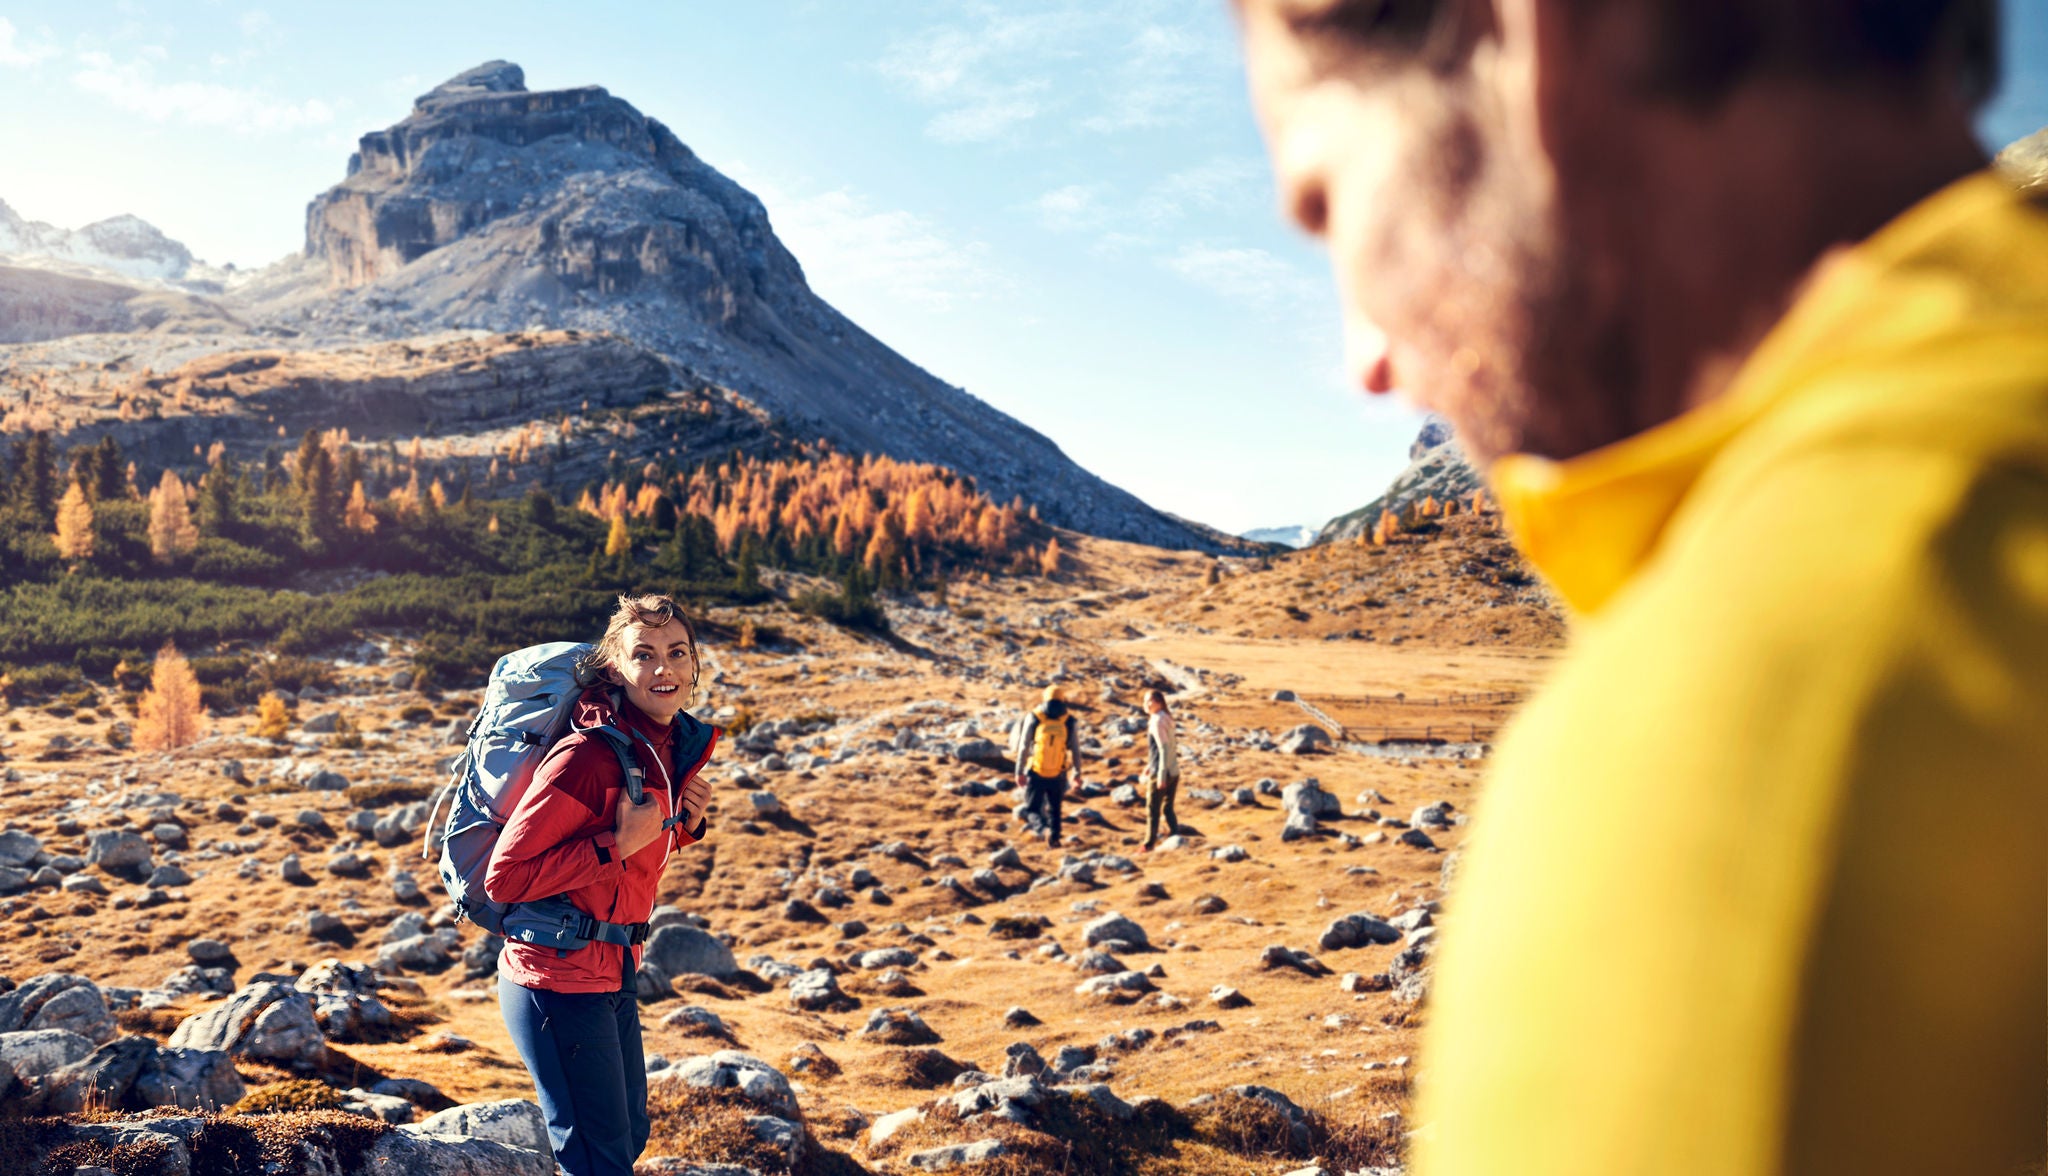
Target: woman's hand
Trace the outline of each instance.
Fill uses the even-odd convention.
[[[614,835],[623,857],[629,857],[661,836],[663,818],[660,807],[651,797],[644,798],[638,806],[633,803],[629,793],[621,789],[616,810]]]
[[[710,801],[710,783],[701,777],[693,777],[685,782],[681,795],[682,828],[687,832],[698,828]]]

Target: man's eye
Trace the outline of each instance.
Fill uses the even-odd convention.
[[[1325,3],[1303,7],[1289,14],[1289,23],[1299,36],[1334,35],[1371,43],[1378,48],[1402,48],[1420,45],[1432,30],[1443,6],[1442,0],[1329,0]]]

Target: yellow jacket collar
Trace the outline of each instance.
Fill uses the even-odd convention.
[[[1957,181],[1912,208],[1867,240],[1825,262],[1787,313],[1749,357],[1724,396],[1658,427],[1561,463],[1526,454],[1505,455],[1487,470],[1504,517],[1526,555],[1577,613],[1596,614],[1634,575],[1655,550],[1665,528],[1703,472],[1733,438],[1828,359],[1872,345],[1895,346],[1952,324],[1958,307],[1937,278],[1909,299],[1881,299],[1879,294],[1928,252],[1940,253],[1953,235],[2015,212],[2022,201],[2009,182],[1989,171]]]

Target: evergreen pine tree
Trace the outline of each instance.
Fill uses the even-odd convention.
[[[90,491],[97,501],[115,501],[125,497],[127,490],[126,461],[118,444],[110,434],[102,438],[93,448],[92,476],[93,486]]]

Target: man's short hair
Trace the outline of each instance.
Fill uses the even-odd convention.
[[[1703,107],[1715,104],[1739,84],[1756,76],[1806,77],[1907,85],[1929,82],[1937,70],[1951,71],[1960,97],[1973,108],[1991,95],[1999,80],[1999,0],[1663,0],[1575,0],[1580,4],[1645,3],[1653,7],[1656,53],[1646,83],[1650,92]]]

